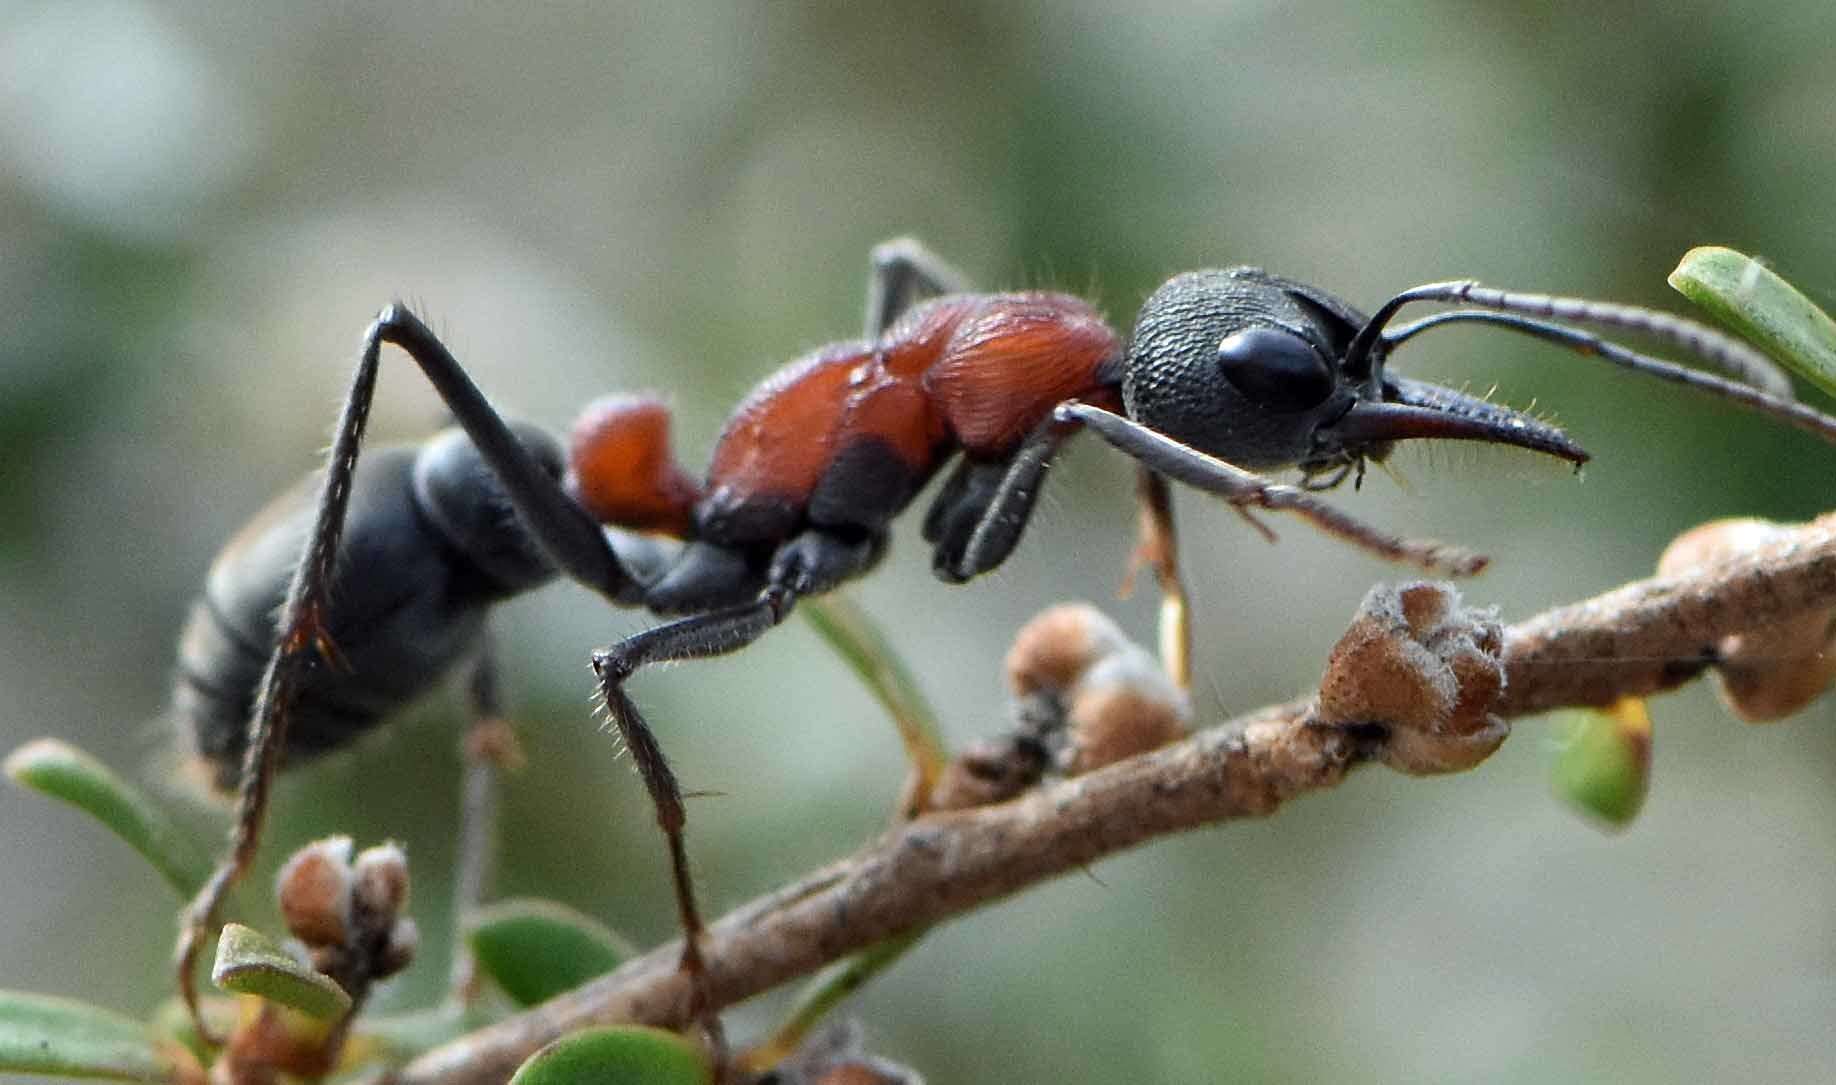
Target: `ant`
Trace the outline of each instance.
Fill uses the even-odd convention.
[[[1361,549],[1441,575],[1472,575],[1487,559],[1456,546],[1392,536],[1313,496],[1384,460],[1399,440],[1466,440],[1511,445],[1583,465],[1589,455],[1559,428],[1525,414],[1388,371],[1388,354],[1424,330],[1479,322],[1731,398],[1836,442],[1836,419],[1791,401],[1790,380],[1751,348],[1694,322],[1650,309],[1442,282],[1401,291],[1368,317],[1324,290],[1248,267],[1180,273],[1153,292],[1125,337],[1083,299],[1052,292],[970,293],[960,275],[915,241],[900,239],[873,249],[864,338],[820,347],[771,374],[733,411],[699,483],[672,457],[667,408],[650,397],[605,398],[586,407],[566,449],[540,429],[504,421],[428,327],[402,304],[387,306],[368,328],[316,503],[300,488],[273,503],[218,556],[181,640],[174,705],[219,787],[240,786],[229,850],[184,914],[177,959],[182,993],[196,1015],[192,965],[224,895],[252,859],[277,765],[338,747],[371,728],[479,648],[491,605],[562,575],[621,605],[675,618],[591,655],[600,693],[647,789],[668,847],[693,1017],[710,1007],[700,916],[686,862],[683,792],[651,729],[624,687],[645,665],[734,653],[784,621],[798,602],[870,572],[885,554],[889,523],[954,459],[922,523],[939,579],[960,584],[999,566],[1018,544],[1051,462],[1069,437],[1087,429],[1140,464],[1143,535],[1135,560],[1151,564],[1180,623],[1185,604],[1175,565],[1168,479],[1219,497],[1270,539],[1255,510],[1286,511]],[[384,343],[415,360],[458,423],[423,444],[358,456]],[[1569,324],[1640,333],[1722,370],[1730,380],[1639,353]],[[1417,301],[1463,306],[1392,328],[1398,310]],[[1276,484],[1253,472],[1298,467],[1300,485]],[[1184,648],[1170,667],[1184,681]]]

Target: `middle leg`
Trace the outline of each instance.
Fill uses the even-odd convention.
[[[700,947],[704,926],[694,892],[685,843],[686,816],[680,784],[648,722],[624,688],[627,681],[646,665],[722,656],[742,649],[785,620],[800,597],[823,593],[871,568],[884,552],[885,538],[880,534],[844,534],[811,529],[780,545],[770,565],[766,585],[751,602],[694,615],[639,633],[593,655],[592,662],[609,716],[619,731],[651,799],[668,848],[679,919],[685,938],[680,966],[690,982],[690,1015],[705,1021],[714,1034],[706,966]]]
[[[606,707],[628,750],[651,799],[668,846],[680,924],[684,931],[683,970],[689,974],[698,1000],[704,1000],[705,969],[698,944],[704,927],[695,899],[684,840],[686,818],[680,785],[653,731],[623,687],[630,677],[645,665],[724,655],[741,649],[781,622],[794,605],[795,597],[782,587],[769,586],[751,603],[678,620],[635,635],[593,654],[592,663]],[[706,1005],[695,1005],[691,1010],[699,1017]]]
[[[963,292],[969,289],[967,279],[917,240],[908,237],[891,240],[875,246],[870,256],[870,269],[865,318],[865,336],[877,340],[901,315],[918,302],[938,295]]]

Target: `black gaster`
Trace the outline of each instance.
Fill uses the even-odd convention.
[[[394,448],[377,452],[360,463],[353,481],[350,512],[337,566],[327,627],[341,671],[320,659],[309,673],[291,715],[286,754],[292,761],[342,746],[427,689],[477,644],[486,609],[496,594],[488,580],[462,562],[418,509],[413,486],[415,448]],[[308,489],[295,489],[276,501],[214,565],[182,638],[173,705],[194,749],[213,766],[220,786],[233,786],[239,772],[251,704],[276,634],[275,621],[315,512]]]
[[[553,578],[556,570],[526,531],[497,480],[466,436],[455,428],[419,446],[384,449],[360,462],[353,477],[346,527],[335,569],[326,624],[334,659],[315,661],[291,715],[286,754],[294,759],[338,749],[423,693],[477,646],[489,605]],[[219,786],[232,786],[240,767],[249,715],[276,634],[277,617],[315,514],[311,481],[276,500],[217,560],[182,635],[173,703],[196,752],[215,767]],[[512,424],[512,430],[547,473],[559,474],[559,451],[550,438],[531,427]]]

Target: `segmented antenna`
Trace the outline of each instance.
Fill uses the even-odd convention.
[[[1346,374],[1354,379],[1371,379],[1377,343],[1391,349],[1431,328],[1454,323],[1480,323],[1536,338],[1643,373],[1709,393],[1769,415],[1836,445],[1836,418],[1795,401],[1790,380],[1779,367],[1747,344],[1690,319],[1642,307],[1575,298],[1491,289],[1468,280],[1423,285],[1401,292],[1384,304],[1352,340],[1343,362]],[[1724,377],[1638,352],[1595,334],[1554,322],[1561,321],[1623,330],[1665,342],[1720,372]],[[1428,316],[1385,333],[1384,328],[1403,306],[1419,300],[1476,306]]]

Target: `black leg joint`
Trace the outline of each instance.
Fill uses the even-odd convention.
[[[636,669],[619,649],[623,647],[622,643],[612,648],[596,650],[592,653],[591,662],[595,675],[602,680],[621,685]]]

